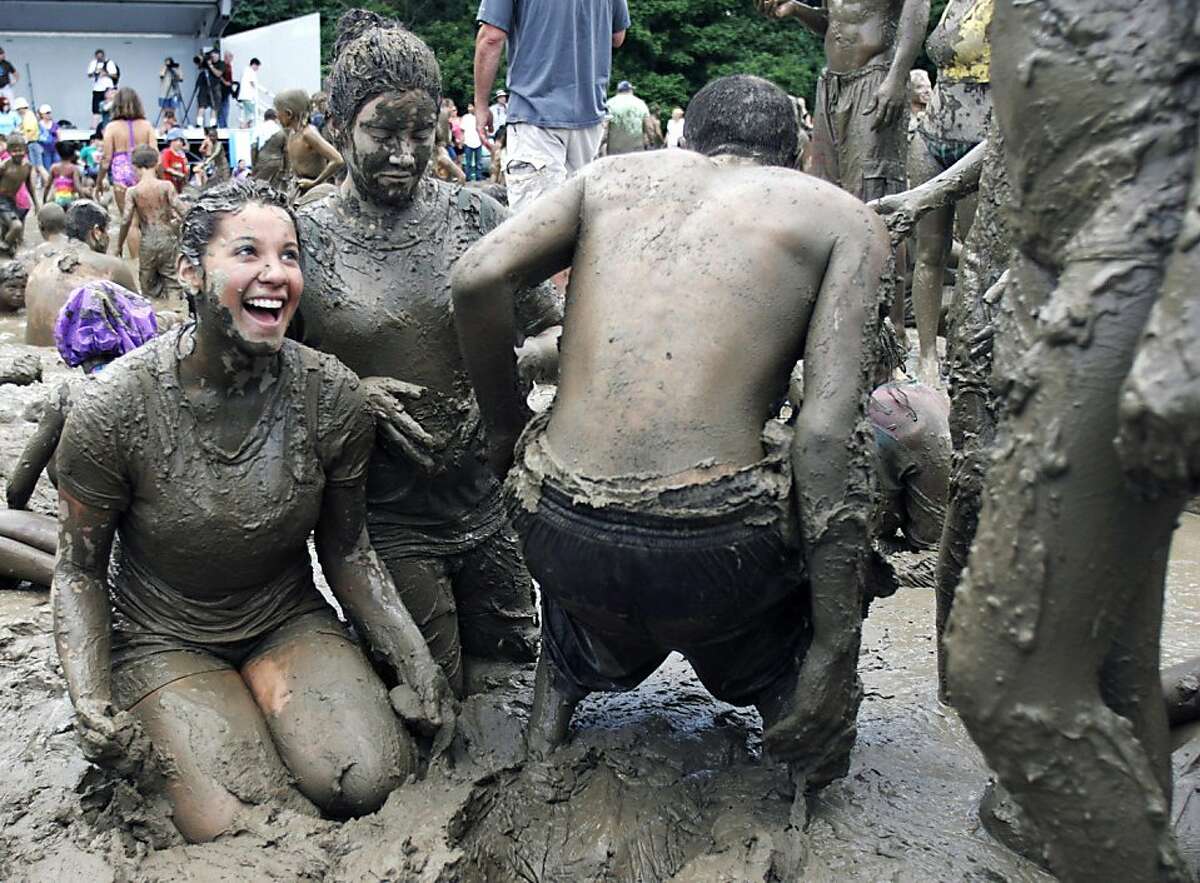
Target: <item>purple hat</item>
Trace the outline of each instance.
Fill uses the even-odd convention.
[[[140,346],[157,336],[157,321],[151,302],[109,280],[93,280],[74,290],[60,311],[56,322],[54,335],[59,353],[68,366],[76,367],[93,358],[113,359]]]

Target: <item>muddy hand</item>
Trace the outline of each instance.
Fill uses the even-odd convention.
[[[120,764],[137,732],[135,719],[127,712],[116,712],[110,703],[96,700],[82,700],[76,704],[76,721],[77,731],[84,756],[91,762],[101,766],[112,767]]]
[[[789,15],[788,8],[792,0],[755,0],[758,11],[762,14],[769,18],[783,19]]]
[[[899,120],[907,101],[907,80],[893,82],[889,77],[884,80],[868,108],[864,111],[864,115],[874,116],[871,125],[872,130],[877,131],[888,127],[894,124]]]
[[[369,377],[363,379],[368,408],[375,420],[377,434],[386,446],[398,451],[428,472],[434,471],[436,462],[433,452],[439,447],[434,438],[406,410],[404,402],[416,400],[424,394],[425,388],[392,378],[382,377]]]
[[[911,233],[920,217],[920,208],[918,200],[910,192],[890,195],[870,201],[868,205],[884,220],[893,243],[902,239]]]
[[[853,733],[862,691],[854,663],[829,663],[818,650],[813,650],[804,661],[787,712],[764,731],[765,747],[772,757],[789,763],[795,770],[805,773],[821,773],[848,753],[846,742],[847,733]]]
[[[409,683],[402,683],[390,691],[389,697],[394,710],[407,726],[424,736],[432,736],[434,740],[433,754],[439,754],[449,745],[456,721],[456,711],[454,699],[444,675],[435,663],[436,672],[427,677],[420,673],[420,679],[426,682],[416,689]]]

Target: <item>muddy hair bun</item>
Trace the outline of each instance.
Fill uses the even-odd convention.
[[[441,105],[441,70],[431,49],[418,37],[396,22],[364,9],[353,9],[343,14],[338,22],[333,61],[328,79],[329,111],[340,141],[344,143],[349,138],[354,121],[363,104],[386,92],[424,91],[431,99],[435,108]]]

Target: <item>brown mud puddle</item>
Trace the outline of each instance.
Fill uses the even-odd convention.
[[[954,714],[936,701],[932,590],[909,588],[875,604],[865,627],[861,668],[866,689],[850,775],[796,809],[786,771],[763,760],[758,715],[711,700],[679,657],[673,657],[635,693],[589,698],[576,716],[573,742],[545,763],[519,764],[519,739],[528,704],[530,672],[476,672],[491,691],[467,701],[450,759],[439,762],[424,781],[404,786],[373,816],[341,824],[251,808],[235,833],[211,845],[149,847],[135,806],[113,812],[112,787],[85,764],[75,745],[71,712],[52,645],[49,608],[44,593],[0,591],[0,854],[0,879],[8,881],[228,880],[429,881],[704,880],[1034,881],[1051,879],[989,839],[974,813],[988,773]],[[1165,663],[1200,653],[1200,516],[1185,516],[1173,550],[1164,642]],[[33,428],[34,402],[48,387],[0,387],[0,471],[6,471]],[[33,507],[51,513],[54,501],[44,478]],[[52,352],[41,350],[50,381],[56,374]],[[19,349],[0,345],[0,356]]]

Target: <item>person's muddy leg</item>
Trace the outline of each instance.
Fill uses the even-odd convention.
[[[938,366],[937,339],[945,264],[950,245],[955,206],[951,205],[931,211],[918,222],[915,232],[916,249],[912,285],[912,296],[919,348],[917,368],[917,378],[928,385],[941,385]],[[914,187],[929,180],[945,170],[930,151],[924,137],[918,132],[911,140],[908,153],[907,168],[910,185]]]
[[[526,735],[526,746],[529,758],[536,760],[543,759],[554,749],[566,741],[573,713],[577,705],[587,694],[572,687],[562,673],[558,671],[546,652],[541,652],[536,668],[533,700]]]
[[[333,625],[295,630],[289,637],[279,639],[245,663],[241,673],[266,721],[277,749],[300,791],[328,814],[340,818],[359,816],[376,810],[416,767],[416,748],[389,704],[387,689],[357,645]]]
[[[538,637],[538,619],[533,582],[524,562],[516,532],[509,524],[486,542],[466,553],[455,562],[452,580],[459,633],[466,665],[471,658],[526,663],[537,659]]]
[[[1145,503],[1124,480],[1114,446],[1118,393],[1162,277],[1153,260],[1069,263],[1041,316],[1041,338],[1027,357],[1023,372],[1031,393],[1013,404],[1003,452],[990,469],[968,580],[956,599],[946,636],[949,684],[956,709],[1002,782],[1047,839],[1049,862],[1064,879],[1183,880],[1168,827],[1168,813],[1156,765],[1134,735],[1133,727],[1105,703],[1100,691],[1100,670],[1117,643],[1135,594],[1147,593],[1146,605],[1162,606],[1162,586],[1147,583],[1165,554],[1179,506],[1175,500]],[[1071,333],[1086,314],[1088,334]]]
[[[464,687],[463,663],[458,621],[452,585],[445,562],[441,559],[429,558],[393,558],[382,558],[405,606],[419,628],[434,659],[441,666],[453,691],[461,698]]]
[[[141,723],[152,743],[170,758],[165,792],[173,807],[173,822],[189,842],[206,842],[231,829],[240,810],[247,805],[272,803],[314,816],[317,809],[291,786],[287,771],[276,750],[262,714],[239,675],[233,669],[189,675],[160,688],[133,705],[130,710]]]

